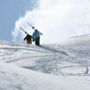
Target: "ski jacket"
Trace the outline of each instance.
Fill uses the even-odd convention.
[[[40,38],[41,33],[37,30],[35,30],[32,36],[34,39]]]
[[[28,34],[27,34],[25,38],[23,39],[26,40],[27,40],[27,44],[32,44],[32,36]]]

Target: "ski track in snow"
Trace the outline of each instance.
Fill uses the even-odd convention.
[[[32,45],[28,46],[30,45],[21,45],[5,42],[1,42],[0,45],[1,43],[0,50],[0,60],[1,60],[7,63],[11,63],[24,68],[33,70],[41,72],[46,73],[57,75],[74,76],[79,76],[84,75],[88,76],[90,75],[89,72],[90,62],[88,58],[90,58],[89,51],[89,47],[87,51],[86,49],[86,52],[84,52],[81,50],[78,50],[82,48],[78,47],[78,49],[74,47],[70,48],[72,47],[67,47],[59,45],[44,45],[40,47],[39,47]],[[88,68],[88,72],[86,73],[85,73],[87,70]],[[80,51],[82,51],[81,54]],[[87,54],[88,52],[88,56]]]
[[[67,45],[54,45],[56,44],[50,45],[43,45],[40,47],[38,47],[34,45],[23,45],[17,44],[12,42],[0,41],[0,90],[90,90],[90,52],[90,48],[87,44],[86,48],[84,45],[71,45],[73,46]]]

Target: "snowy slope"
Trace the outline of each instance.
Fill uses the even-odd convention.
[[[69,44],[65,44],[65,43],[60,45],[52,44],[46,45],[42,45],[42,47],[38,47],[33,45],[23,45],[17,44],[13,42],[0,41],[0,81],[0,90],[90,90],[90,71],[89,73],[90,65],[90,44],[89,42],[86,44],[88,38],[88,40],[90,39],[89,35],[85,35],[87,36],[84,36],[84,40],[82,37],[76,37],[72,39],[74,40],[69,40],[67,43]],[[82,43],[78,43],[77,40],[80,41],[82,40]],[[75,42],[74,43],[74,44],[71,43]]]
[[[84,55],[75,49],[76,50],[71,49],[66,46],[56,45],[43,45],[42,47],[38,47],[33,45],[29,46],[25,45],[19,45],[11,43],[1,42],[0,49],[0,57],[1,61],[3,61],[7,63],[11,63],[24,68],[31,69],[37,71],[39,71],[45,73],[57,75],[65,74],[69,74],[69,73],[73,75],[76,75],[80,73],[81,74],[85,73],[87,69],[87,64],[89,68],[89,63],[90,63],[88,58],[89,58],[90,55],[86,56],[86,54]],[[65,72],[69,71],[68,70],[72,72],[67,73],[63,73]],[[87,50],[86,50],[86,51],[90,52]],[[71,70],[72,69],[74,70]]]
[[[1,62],[0,63],[0,90],[90,90],[89,83],[90,85],[90,81],[87,80],[90,80],[90,78],[85,77],[75,78],[64,77],[60,77],[49,75],[44,74],[36,72],[33,71],[20,68],[13,65],[8,64]]]
[[[90,35],[87,34],[70,38],[68,41],[63,44],[64,45],[64,47],[67,47],[78,59],[75,59],[75,61],[77,61],[77,62],[85,65],[86,64],[86,67],[87,65],[90,66]],[[74,60],[74,59],[73,59]],[[79,60],[78,60],[79,59]]]
[[[74,36],[70,38],[62,44],[67,45],[71,45],[69,46],[73,45],[73,46],[77,45],[81,46],[80,45],[84,46],[85,45],[89,46],[90,44],[89,40],[90,42],[90,34],[86,34],[84,35]]]

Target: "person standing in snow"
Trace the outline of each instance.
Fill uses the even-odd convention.
[[[28,34],[27,34],[25,38],[23,39],[27,41],[27,44],[32,44],[32,36]]]
[[[35,31],[33,33],[32,38],[33,36],[33,41],[35,41],[35,45],[40,46],[40,35],[42,35],[41,31],[40,33],[36,28]]]

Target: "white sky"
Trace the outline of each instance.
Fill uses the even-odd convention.
[[[13,39],[15,40],[19,39],[17,38],[20,33],[19,34],[20,30],[18,28],[21,26],[27,30],[30,34],[32,34],[32,30],[29,29],[31,29],[26,23],[28,22],[35,26],[38,29],[43,33],[43,36],[41,36],[41,43],[58,43],[64,40],[69,37],[77,35],[85,34],[89,34],[90,32],[90,1],[88,0],[39,0],[37,7],[38,8],[36,8],[31,11],[26,11],[26,13],[24,17],[20,17],[19,20],[16,21],[15,30],[11,33],[13,33]],[[23,32],[21,37],[25,37],[24,36]]]

